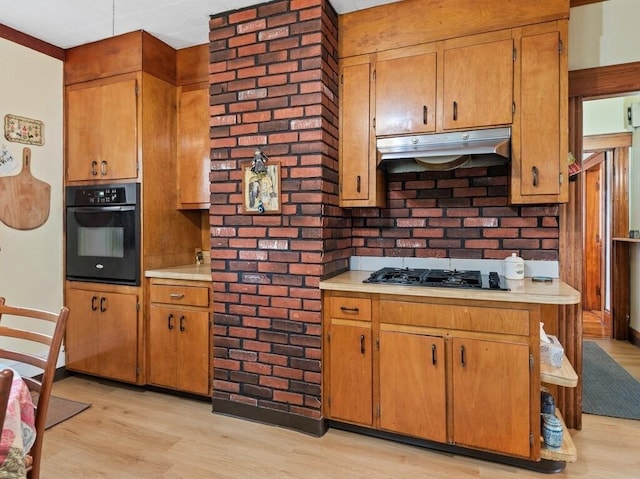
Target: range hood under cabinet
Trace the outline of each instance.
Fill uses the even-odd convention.
[[[399,136],[378,138],[376,142],[378,161],[378,167],[392,173],[451,170],[456,168],[498,165],[506,164],[510,158],[511,144],[511,127],[431,134]]]

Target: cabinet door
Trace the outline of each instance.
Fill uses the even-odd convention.
[[[436,67],[436,53],[427,53],[419,55],[381,61],[376,62],[375,73],[375,87],[376,91],[375,100],[375,130],[377,136],[397,134],[426,133],[435,131]]]
[[[97,309],[99,304],[100,293],[92,291],[73,289],[67,289],[66,301],[69,308],[69,315],[65,335],[65,347],[66,357],[65,364],[67,368],[92,374],[99,374],[99,355],[100,347],[98,337]]]
[[[96,319],[98,321],[100,358],[100,375],[110,378],[130,382],[137,382],[137,351],[138,325],[137,298],[136,294],[110,292],[101,294]]]
[[[330,327],[329,352],[330,357],[329,374],[330,415],[332,419],[336,419],[368,426],[372,426],[372,362],[371,339],[371,323],[364,323],[358,325],[339,323],[333,323]]]
[[[111,80],[107,83],[91,82],[87,85],[75,85],[66,89],[67,108],[66,117],[67,148],[66,165],[67,181],[128,179],[137,177],[137,99],[135,78],[119,81]]]
[[[344,66],[341,72],[341,79],[339,133],[340,138],[339,149],[340,201],[365,202],[369,199],[370,139],[370,63]]]
[[[149,383],[161,386],[175,387],[177,364],[177,344],[178,328],[176,327],[178,319],[176,311],[172,308],[164,307],[152,304],[150,308],[148,345],[149,343]]]
[[[209,313],[205,311],[184,310],[178,312],[177,322],[178,338],[176,373],[176,382],[178,389],[203,395],[209,395]]]
[[[137,381],[137,338],[138,328],[137,295],[128,293],[103,292],[77,289],[69,289],[67,293],[67,302],[75,311],[70,314],[66,334],[66,366],[72,369],[109,378],[133,383]]]
[[[67,139],[66,150],[66,173],[68,181],[92,179],[98,179],[102,139],[100,132],[102,127],[101,112],[102,104],[101,89],[100,85],[78,89],[66,89],[66,135]]]
[[[178,208],[185,209],[195,209],[208,208],[210,203],[210,184],[209,177],[210,167],[209,112],[209,94],[208,89],[202,89],[186,90],[182,88],[179,95],[177,148],[178,168]]]
[[[561,86],[566,83],[566,73],[562,67],[562,53],[559,31],[523,36],[521,40],[521,104],[519,108],[521,122],[520,127],[520,155],[513,158],[514,167],[519,166],[520,189],[512,192],[512,202],[517,203],[564,202],[568,200],[567,162],[568,149],[566,138],[566,119],[567,101],[566,94],[561,96]]]
[[[453,422],[453,440],[456,445],[489,450],[521,457],[529,457],[531,453],[530,438],[531,431],[530,418],[530,384],[529,345],[485,340],[453,338],[452,342]]]
[[[102,87],[102,151],[100,169],[102,179],[128,179],[137,177],[137,150],[138,146],[137,137],[137,104],[136,81],[132,79],[115,83],[107,84]]]
[[[444,50],[443,105],[443,115],[444,129],[460,129],[511,124],[513,113],[513,40],[507,39],[498,41]]]
[[[446,442],[447,437],[446,420],[445,349],[444,338],[380,330],[380,427],[386,430],[440,442]]]

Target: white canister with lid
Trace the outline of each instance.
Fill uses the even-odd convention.
[[[524,272],[525,268],[524,261],[521,257],[517,256],[516,253],[512,253],[512,255],[508,257],[504,261],[504,274],[506,279],[519,280],[524,279]]]

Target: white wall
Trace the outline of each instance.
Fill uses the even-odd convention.
[[[638,23],[640,16],[640,0],[608,0],[603,2],[572,8],[570,12],[569,31],[569,70],[574,70],[627,63],[640,61],[640,29]],[[640,331],[640,244],[636,243],[631,248],[630,268],[631,272],[631,312],[630,325],[635,331]],[[640,197],[640,160],[639,145],[631,148],[630,169],[630,229],[640,229],[640,207],[635,205]],[[587,120],[589,111],[585,109],[585,134],[593,134],[599,129],[601,133],[608,132],[623,131],[618,122],[627,108],[618,109],[619,105],[610,114],[599,110],[600,117]],[[640,139],[640,130],[636,129],[633,136],[634,146]],[[609,121],[616,124],[605,125]],[[612,103],[621,102],[614,99]]]
[[[2,121],[0,141],[0,149],[4,146],[16,161],[16,167],[10,171],[3,172],[2,176],[17,175],[22,169],[22,150],[27,145],[32,151],[31,170],[33,176],[51,185],[50,211],[47,221],[40,227],[30,230],[14,230],[0,221],[0,296],[4,296],[9,304],[58,311],[63,303],[63,79],[63,62],[4,39],[0,38],[0,117]],[[44,124],[44,146],[39,146],[7,141],[4,135],[4,117],[6,113],[41,120]]]
[[[640,61],[640,35],[637,21],[640,17],[640,0],[609,0],[570,9],[569,34],[569,70],[573,70]]]

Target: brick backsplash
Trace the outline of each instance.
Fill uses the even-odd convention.
[[[452,171],[394,174],[388,176],[388,207],[384,209],[356,208],[352,211],[352,238],[355,256],[420,257],[487,259],[502,259],[513,252],[528,260],[558,261],[559,238],[558,205],[511,206],[508,201],[508,165],[457,169]]]

